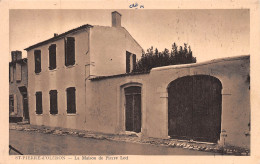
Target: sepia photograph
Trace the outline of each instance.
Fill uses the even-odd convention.
[[[128,155],[145,155],[250,156],[251,109],[250,104],[250,9],[157,9],[141,10],[146,6],[140,3],[133,3],[128,6],[139,10],[121,9],[9,9],[9,155],[123,155],[118,157],[104,157],[108,158],[120,158],[120,160],[128,160]],[[94,156],[85,156],[84,158],[97,158]]]

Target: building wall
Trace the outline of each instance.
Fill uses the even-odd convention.
[[[90,87],[91,83],[87,80],[85,84],[85,78],[88,79],[92,75],[108,75],[121,73],[125,73],[126,50],[127,51],[134,53],[139,57],[141,56],[142,49],[123,28],[107,27],[94,26],[90,29],[81,31],[67,36],[75,37],[75,58],[76,64],[73,66],[65,67],[64,44],[64,40],[61,39],[28,51],[29,82],[28,95],[29,99],[30,119],[31,124],[38,125],[42,125],[54,127],[60,127],[78,129],[92,129],[92,124],[94,128],[98,127],[94,124],[95,120],[92,122],[88,121],[89,115],[97,107],[93,107],[91,102],[97,99],[91,95],[94,88]],[[66,114],[66,87],[76,87],[76,103],[77,113],[75,114]],[[58,90],[58,114],[54,115],[50,114],[49,90]],[[49,70],[49,58],[48,49],[51,44],[56,44],[56,54],[57,68],[53,70]],[[35,74],[34,57],[34,50],[41,50],[41,71],[39,74]],[[36,101],[35,92],[42,91],[42,100],[43,114],[36,114]],[[109,132],[109,127],[106,131]]]
[[[90,74],[94,76],[105,76],[126,73],[126,50],[134,54],[140,59],[142,52],[142,48],[135,42],[131,36],[124,28],[120,27],[116,28],[116,27],[95,26],[90,30],[91,36],[90,45],[91,63]]]
[[[145,93],[146,91],[144,88],[148,82],[149,74],[146,75],[142,75],[128,76],[115,78],[111,78],[102,80],[94,81],[88,81],[87,88],[90,94],[89,98],[91,98],[87,100],[88,107],[87,105],[87,111],[86,115],[87,121],[87,130],[99,132],[112,133],[119,133],[124,131],[124,105],[123,98],[124,100],[123,88],[132,85],[142,85],[142,92]],[[143,100],[142,107],[145,110],[145,104]]]
[[[11,116],[14,117],[23,117],[23,97],[19,90],[19,87],[25,86],[26,88],[28,83],[27,72],[27,64],[25,63],[20,63],[22,62],[16,63],[18,62],[14,62],[11,64],[9,64],[9,70],[10,76],[13,76],[13,80],[11,82],[9,79],[9,97],[11,94],[14,98],[14,113],[10,113]],[[17,71],[16,66],[14,65],[19,64],[21,65],[21,81],[17,81],[17,75],[16,77]],[[10,72],[12,71],[13,73]]]
[[[53,42],[28,51],[28,74],[29,76],[28,83],[29,88],[28,89],[30,116],[30,123],[34,125],[42,125],[54,127],[58,127],[78,129],[84,129],[85,125],[84,123],[85,117],[85,87],[85,79],[89,74],[89,66],[90,62],[89,55],[89,30],[85,29],[66,36],[69,37],[75,37],[75,65],[66,67],[65,65],[64,38]],[[76,114],[67,114],[67,109],[66,88],[75,86],[76,90]],[[49,91],[51,90],[57,90],[58,94],[58,114],[54,115],[50,115],[50,104]],[[57,67],[53,70],[49,70],[49,56],[48,49],[51,44],[56,44],[56,55]],[[34,50],[38,50],[41,49],[41,67],[42,71],[38,74],[35,74],[34,55]],[[35,94],[38,90],[42,92],[42,100],[43,114],[36,114],[36,99]]]
[[[99,80],[91,80],[87,86],[91,96],[91,100],[87,109],[87,113],[88,130],[110,133],[117,133],[124,132],[125,121],[124,120],[124,94],[123,89],[128,86],[133,85],[142,87],[142,136],[161,138],[168,138],[168,95],[167,88],[169,83],[180,77],[196,75],[209,75],[218,78],[222,84],[222,116],[221,129],[224,133],[221,133],[219,144],[230,145],[249,148],[250,142],[250,134],[248,137],[250,118],[250,103],[249,60],[249,56],[244,56],[242,57],[228,58],[215,60],[208,62],[193,64],[174,66],[169,66],[152,69],[150,74],[139,75],[107,78]]]

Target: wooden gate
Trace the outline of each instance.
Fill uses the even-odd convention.
[[[168,89],[168,135],[173,138],[182,139],[190,139],[199,141],[214,142],[216,143],[219,140],[221,128],[221,120],[222,98],[221,91],[222,87],[221,82],[217,79],[211,76],[205,75],[197,75],[193,76],[188,76],[177,79],[170,83]]]
[[[141,87],[133,86],[132,86],[124,89],[125,93],[125,127],[126,131],[128,131],[141,132]]]

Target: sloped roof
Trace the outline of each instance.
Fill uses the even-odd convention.
[[[36,48],[43,45],[47,44],[60,39],[71,33],[78,31],[85,28],[91,28],[95,26],[97,26],[99,25],[94,25],[86,24],[81,26],[68,31],[61,34],[53,37],[44,41],[38,43],[30,46],[24,49],[24,50],[28,51],[34,48]],[[122,28],[133,40],[136,44],[142,48],[140,45],[132,36],[123,26]],[[112,28],[109,26],[100,26],[101,27],[108,27]]]
[[[115,78],[122,77],[130,76],[139,75],[148,74],[151,72],[130,72],[132,73],[119,74],[107,76],[98,76],[90,78],[89,80],[94,81],[102,80],[105,79]]]
[[[60,39],[71,33],[78,31],[85,28],[90,28],[94,26],[87,24],[86,24],[81,26],[68,31],[61,34],[53,37],[44,41],[38,43],[28,47],[24,49],[24,50],[28,51],[34,48],[38,47],[42,45],[47,44],[49,43]]]

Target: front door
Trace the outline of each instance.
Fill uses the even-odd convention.
[[[27,95],[23,95],[23,111],[25,120],[29,120],[29,115],[28,106],[28,102]]]
[[[27,92],[27,88],[25,86],[21,86],[20,88],[19,86],[19,90],[22,96],[23,108],[23,115],[24,119],[29,121],[29,116],[28,103]]]
[[[124,89],[125,93],[125,130],[128,131],[141,132],[141,87],[133,86],[132,87],[128,87]]]

